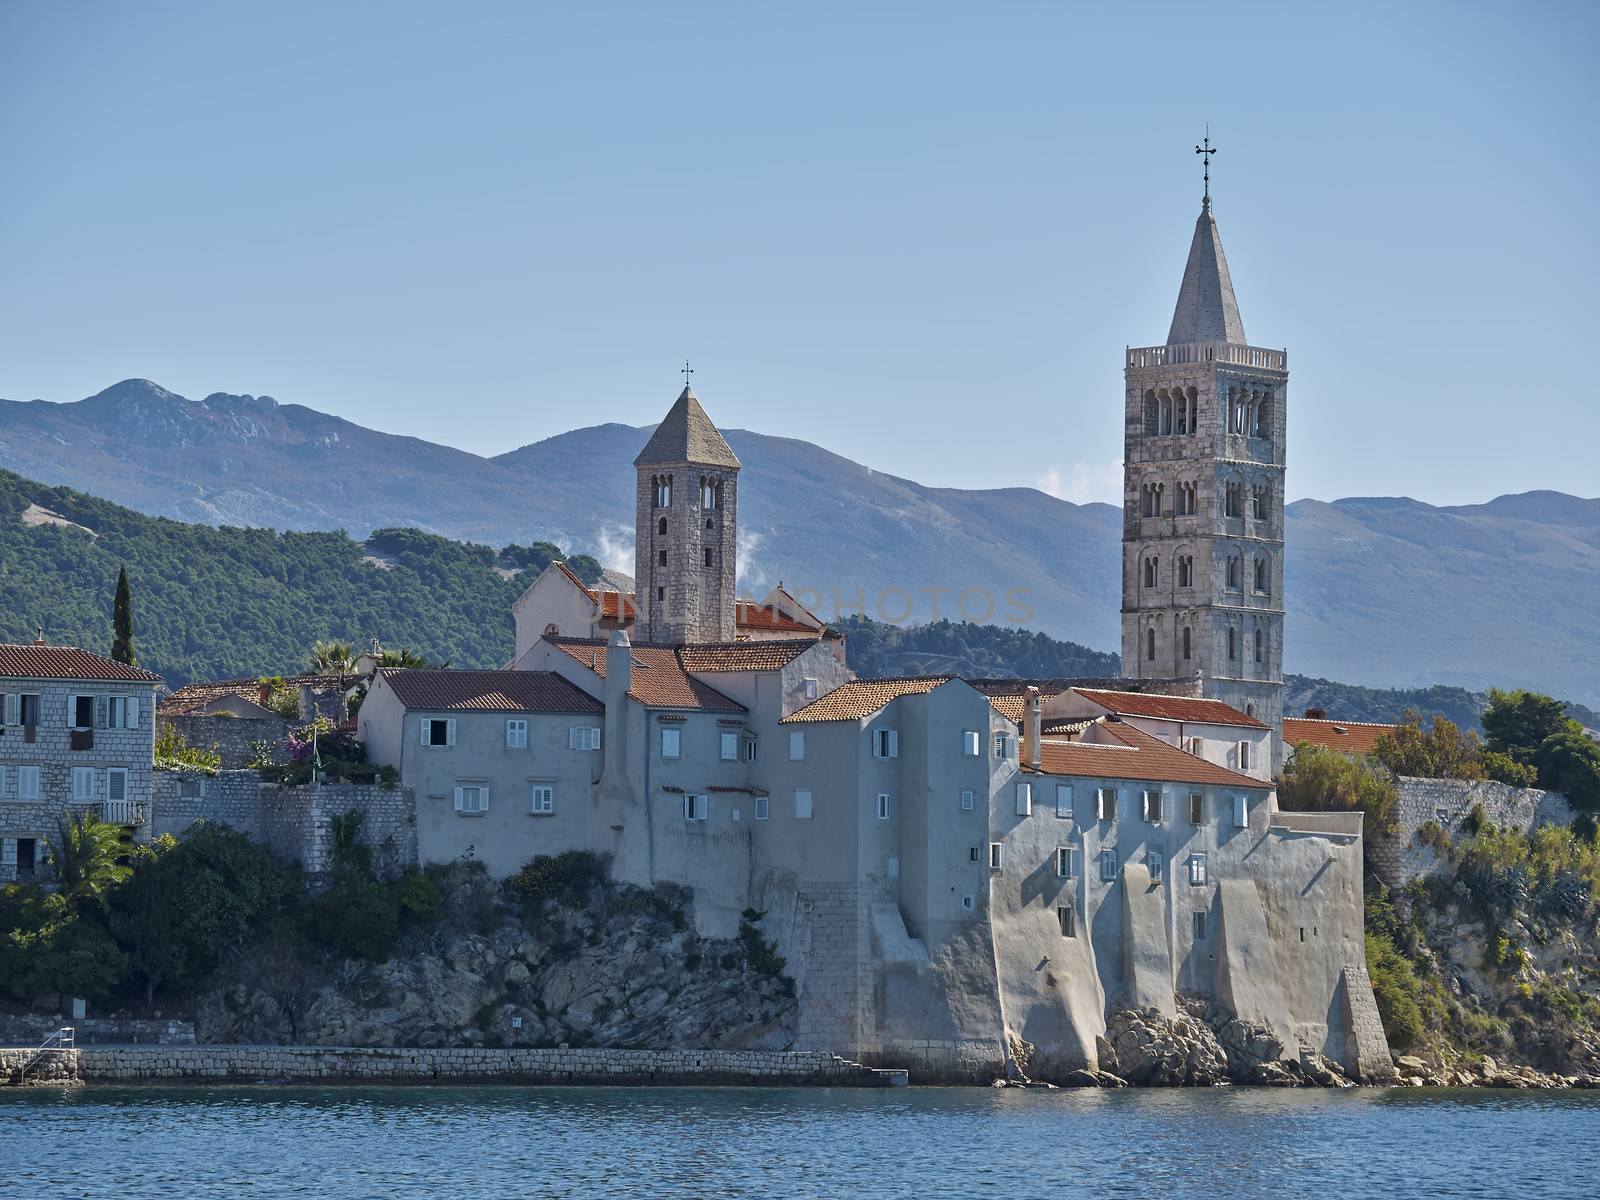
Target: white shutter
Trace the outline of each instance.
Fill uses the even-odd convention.
[[[20,704],[20,696],[16,693],[5,693],[4,700],[3,719],[6,726],[17,726],[20,722],[19,712]]]
[[[962,811],[973,811],[975,806],[975,799],[973,790],[969,789],[962,789],[960,796],[960,803]]]
[[[1101,788],[1097,790],[1097,818],[1102,821],[1108,819],[1109,815],[1108,810],[1109,806],[1108,801],[1111,794],[1111,789]]]
[[[70,728],[74,728],[76,719],[78,694],[69,694],[67,698],[67,706],[65,724]]]
[[[805,731],[791,731],[789,735],[789,757],[791,761],[800,761],[805,759]]]
[[[454,746],[456,741],[456,722],[454,718],[446,720],[446,746]]]
[[[723,732],[720,736],[720,757],[722,761],[736,761],[738,756],[738,734],[733,732]]]
[[[980,735],[978,731],[969,730],[963,732],[963,756],[977,757],[980,752]]]
[[[464,790],[461,786],[454,787],[454,807],[455,811],[460,812],[464,810]]]
[[[601,727],[591,727],[589,731],[589,748],[595,750],[601,749]]]
[[[812,793],[810,789],[798,789],[795,793],[795,819],[805,820],[812,819],[813,809]]]
[[[1162,823],[1169,824],[1175,820],[1174,798],[1169,792],[1163,791],[1160,798],[1160,819]]]
[[[888,752],[887,756],[890,758],[898,758],[898,730],[891,730],[887,731]]]
[[[1237,828],[1246,828],[1248,824],[1248,798],[1242,795],[1234,797],[1234,823]]]
[[[419,728],[419,740],[421,745],[425,746],[429,745],[429,734],[431,723],[429,718],[424,717],[420,719]]]
[[[1072,787],[1068,785],[1056,785],[1056,818],[1071,820],[1073,814],[1072,801]]]
[[[139,728],[140,701],[138,696],[128,696],[125,701],[125,727],[130,730]]]
[[[107,801],[121,801],[126,799],[128,772],[123,769],[107,769]]]
[[[1031,804],[1032,800],[1031,783],[1025,781],[1016,783],[1015,795],[1016,815],[1026,817],[1031,815]]]

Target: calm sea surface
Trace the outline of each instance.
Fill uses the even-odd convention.
[[[0,1197],[323,1197],[711,1196],[1243,1196],[1356,1198],[1404,1196],[1572,1197],[1600,1195],[1600,1093],[1249,1090],[1052,1092],[974,1089],[844,1090],[520,1088],[97,1087],[0,1091]]]

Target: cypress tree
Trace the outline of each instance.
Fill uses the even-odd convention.
[[[111,656],[114,660],[131,666],[138,665],[133,646],[133,622],[131,604],[131,591],[125,566],[119,569],[114,602],[113,624],[114,628],[114,639]]]

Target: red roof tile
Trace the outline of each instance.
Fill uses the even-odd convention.
[[[819,642],[814,630],[812,638],[724,643],[700,643],[684,645],[679,651],[679,658],[686,670],[698,673],[709,673],[780,670]]]
[[[1356,755],[1369,755],[1379,737],[1392,733],[1399,727],[1388,724],[1339,721],[1305,718],[1284,718],[1283,723],[1283,737],[1286,744],[1291,747],[1304,743],[1327,747]]]
[[[688,673],[679,658],[679,648],[645,644],[631,646],[633,660],[632,679],[629,695],[648,708],[689,709],[708,711],[745,711],[744,707]],[[606,673],[606,643],[602,640],[546,636],[543,641],[565,653],[603,679]]]
[[[1119,716],[1133,716],[1184,722],[1229,725],[1263,729],[1267,727],[1260,721],[1216,700],[1155,694],[1094,689],[1078,687],[1071,690]]]
[[[1099,727],[1122,744],[1043,740],[1040,746],[1041,774],[1116,779],[1138,782],[1168,782],[1241,788],[1268,789],[1270,784],[1217,765],[1179,749],[1139,729],[1123,724],[1115,727],[1102,723]]]
[[[879,711],[892,701],[904,695],[926,693],[950,681],[948,676],[895,678],[891,679],[856,680],[848,682],[781,719],[780,723],[820,721],[858,721]]]
[[[795,620],[773,607],[751,600],[736,600],[736,624],[743,629],[819,634],[822,626],[808,624]]]
[[[140,682],[161,683],[160,677],[148,671],[127,665],[75,647],[31,644],[0,644],[0,677],[83,680],[114,682]]]
[[[405,708],[435,711],[498,711],[568,713],[597,713],[603,710],[601,703],[558,674],[546,671],[389,669],[380,672]]]
[[[182,716],[191,714],[217,700],[230,696],[237,696],[257,705],[261,704],[259,676],[219,681],[192,683],[176,689],[158,702],[157,711],[162,716]],[[345,692],[358,683],[358,676],[351,674],[341,677],[309,674],[282,677],[284,684],[294,690],[304,684],[310,684],[316,692]]]

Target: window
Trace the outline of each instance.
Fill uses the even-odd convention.
[[[1267,520],[1268,510],[1267,504],[1269,491],[1266,485],[1257,484],[1252,489],[1252,516],[1259,521]]]
[[[454,790],[454,808],[456,812],[466,815],[482,814],[488,811],[489,803],[489,790],[484,784],[466,784],[457,786]]]
[[[112,696],[107,698],[107,717],[106,724],[108,728],[119,728],[134,729],[138,727],[138,715],[139,707],[137,697]]]
[[[666,590],[664,586],[658,586],[657,590],[656,599],[658,603],[665,603],[665,592]]]
[[[1060,819],[1071,820],[1073,816],[1072,797],[1072,787],[1068,785],[1056,785],[1056,817]]]
[[[1260,663],[1263,661],[1263,631],[1258,627],[1254,632],[1254,642],[1253,653],[1255,662]]]
[[[1242,516],[1242,484],[1238,482],[1230,482],[1225,485],[1224,492],[1224,516],[1231,518]]]
[[[601,739],[601,730],[597,727],[571,727],[569,731],[569,748],[579,750],[596,750],[600,747]]]
[[[1143,587],[1148,588],[1154,588],[1158,585],[1159,567],[1158,557],[1148,556],[1143,559]]]
[[[1189,823],[1199,826],[1205,823],[1205,796],[1201,793],[1191,793],[1188,798]]]
[[[737,761],[738,755],[739,734],[737,732],[725,731],[720,734],[720,760],[725,761]]]
[[[744,738],[744,757],[746,762],[753,762],[757,760],[757,739],[751,735]]]
[[[1192,630],[1188,627],[1183,627],[1181,638],[1182,650],[1182,657],[1186,660],[1191,659],[1192,643]]]
[[[1229,556],[1226,561],[1226,587],[1237,590],[1240,586],[1240,561],[1238,556]]]
[[[887,792],[879,792],[876,798],[876,815],[879,820],[889,820],[891,813],[891,794]]]
[[[975,798],[973,790],[969,789],[962,789],[960,795],[960,806],[962,811],[973,811],[975,807]]]
[[[703,549],[703,567],[710,568],[714,566],[713,552],[713,548],[706,545]]]
[[[898,757],[898,731],[893,729],[878,729],[873,732],[873,756],[880,759],[892,759]]]
[[[69,698],[69,723],[73,729],[85,729],[92,728],[94,723],[94,697],[83,695],[74,695]]]
[[[1180,555],[1177,560],[1177,587],[1182,588],[1191,588],[1193,584],[1193,555]]]
[[[802,682],[803,686],[803,695],[806,700],[815,700],[819,694],[819,682],[817,678],[813,677],[805,677]]]
[[[1061,878],[1072,878],[1074,874],[1074,849],[1070,847],[1058,847],[1056,851],[1056,875]]]
[[[1267,563],[1265,559],[1257,558],[1254,562],[1254,591],[1259,594],[1267,593]]]
[[[421,722],[421,744],[428,747],[444,747],[453,746],[455,742],[455,719],[439,718],[424,718]]]
[[[969,861],[975,863],[979,861],[979,846],[971,846],[969,849]]]
[[[890,855],[886,861],[886,868],[887,876],[891,881],[900,878],[900,861],[898,856]]]
[[[964,910],[971,911],[975,908],[975,897],[969,894],[962,897],[962,907]]]
[[[1009,733],[1000,732],[994,735],[994,757],[1000,759],[1006,759],[1010,757],[1013,738]]]
[[[1231,627],[1227,630],[1227,656],[1229,660],[1233,660],[1237,658],[1237,630]]]
[[[1146,650],[1147,660],[1153,661],[1156,656],[1156,635],[1153,627],[1146,631]]]
[[[1097,788],[1097,818],[1102,821],[1107,821],[1116,819],[1117,795],[1115,788]]]
[[[1164,485],[1160,483],[1147,483],[1142,486],[1142,496],[1141,515],[1145,517],[1157,517],[1162,514]]]
[[[754,819],[760,821],[769,820],[770,802],[769,797],[763,796],[759,796],[754,799]]]
[[[127,800],[127,790],[128,770],[124,768],[108,768],[106,772],[106,792],[108,801],[118,802]]]
[[[1197,942],[1207,940],[1207,913],[1201,909],[1193,912],[1193,940]]]
[[[535,815],[550,815],[554,813],[554,785],[549,783],[536,783],[531,785],[530,798],[530,812]]]
[[[719,488],[715,480],[703,477],[702,482],[701,502],[703,509],[710,510],[718,507]]]
[[[804,731],[792,731],[789,735],[789,760],[794,761],[803,761],[806,756],[805,735]]]
[[[665,548],[658,551],[658,565],[664,567],[668,565],[668,552]]]
[[[667,520],[665,517],[661,517],[658,522],[658,534],[663,536],[667,534]]]
[[[1146,856],[1147,865],[1152,883],[1163,883],[1164,861],[1164,855],[1158,851],[1149,851]]]
[[[672,482],[670,476],[654,476],[655,486],[655,506],[659,508],[668,508],[671,504],[671,496]]]
[[[1251,743],[1247,741],[1240,741],[1237,746],[1237,761],[1240,771],[1248,771],[1251,766]]]
[[[681,755],[681,731],[675,728],[666,728],[661,730],[661,756],[666,759],[678,759]]]
[[[989,847],[989,865],[991,870],[998,871],[1003,868],[1003,858],[1004,848],[1001,842],[990,842]]]
[[[72,772],[72,800],[79,802],[93,801],[94,795],[95,770],[91,767],[73,767]]]
[[[1233,823],[1236,828],[1248,828],[1248,797],[1240,795],[1233,798]]]
[[[1032,787],[1031,782],[1023,781],[1015,784],[1015,799],[1016,815],[1023,817],[1031,816],[1032,804]]]
[[[526,748],[528,741],[528,723],[526,719],[507,719],[506,724],[506,746],[510,749],[521,749]]]
[[[1098,858],[1100,871],[1100,879],[1104,882],[1114,882],[1117,875],[1117,855],[1115,849],[1106,849],[1099,852]]]
[[[813,815],[813,798],[811,789],[797,789],[794,794],[795,816],[796,820],[811,820]]]
[[[1190,886],[1204,886],[1208,883],[1207,866],[1207,857],[1203,852],[1190,855],[1188,862],[1188,877]]]
[[[1203,753],[1204,739],[1197,737],[1191,737],[1184,740],[1183,749],[1188,753],[1198,757],[1203,757]]]
[[[1161,792],[1154,790],[1145,790],[1142,794],[1142,814],[1145,821],[1151,823],[1159,823],[1161,814]]]
[[[18,698],[19,718],[18,723],[24,726],[36,726],[41,723],[42,707],[42,697],[38,694],[20,694]]]
[[[962,734],[962,754],[966,757],[978,757],[981,753],[981,736],[978,730],[964,730]]]
[[[1175,500],[1176,515],[1194,515],[1197,511],[1197,485],[1193,482],[1183,482],[1178,485]]]
[[[706,821],[708,817],[708,799],[706,795],[686,794],[682,797],[683,807],[683,816],[686,821]]]
[[[1057,906],[1057,910],[1060,933],[1063,938],[1075,938],[1075,910],[1071,904]]]

